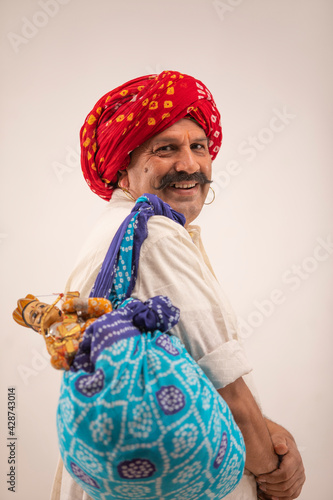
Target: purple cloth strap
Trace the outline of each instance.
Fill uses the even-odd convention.
[[[164,216],[184,226],[186,220],[183,215],[177,212],[155,195],[151,194],[143,194],[137,201],[131,212],[122,223],[112,241],[90,295],[92,297],[100,297],[109,298],[110,293],[116,270],[119,249],[128,226],[131,220],[135,217],[135,224],[133,244],[131,274],[131,280],[125,298],[130,297],[135,285],[137,274],[141,246],[148,234],[147,225],[149,218],[154,215]]]

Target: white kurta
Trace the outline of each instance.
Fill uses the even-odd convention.
[[[200,229],[196,226],[189,226],[187,230],[170,219],[160,216],[152,216],[148,222],[148,236],[141,248],[137,280],[132,296],[144,301],[156,295],[167,295],[180,310],[180,322],[170,331],[182,340],[187,350],[218,389],[249,373],[251,369],[237,337],[237,323],[233,312],[215,277],[200,239]],[[104,213],[94,228],[81,251],[77,263],[66,285],[66,291],[80,291],[82,297],[89,295],[112,239],[121,223],[135,204],[120,190],[116,189]],[[56,476],[51,500],[89,500],[90,498],[71,478],[60,462]],[[238,486],[226,499],[233,500],[251,500],[256,498],[255,482],[252,476],[245,474]]]

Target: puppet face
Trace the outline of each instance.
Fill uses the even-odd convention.
[[[209,153],[207,136],[201,127],[189,119],[182,119],[150,139],[132,153],[131,162],[126,172],[122,174],[119,185],[129,191],[135,199],[145,193],[155,194],[177,211],[184,214],[186,218],[186,225],[192,222],[199,214],[205,201],[209,188],[208,182],[211,178],[211,158]]]
[[[41,323],[42,319],[46,312],[49,304],[44,303],[37,301],[32,301],[25,307],[22,313],[22,316],[24,320],[30,327],[36,331],[39,331],[41,327]],[[53,307],[46,315],[44,319],[44,328],[48,328],[53,323],[60,320],[61,316],[61,311],[57,307]]]

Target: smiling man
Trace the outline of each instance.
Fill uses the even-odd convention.
[[[211,158],[209,153],[208,140],[203,129],[191,119],[183,118],[164,131],[155,136],[133,151],[129,168],[120,173],[119,187],[124,188],[136,199],[143,193],[155,194],[186,217],[186,227],[199,215],[208,193],[211,176]]]
[[[202,369],[229,405],[243,434],[247,449],[246,472],[237,488],[225,498],[236,500],[251,500],[257,498],[256,476],[261,487],[258,497],[294,499],[299,495],[304,481],[303,465],[293,438],[285,429],[263,417],[245,381],[251,370],[242,347],[238,341],[236,319],[214,275],[201,241],[199,227],[191,225],[204,206],[212,178],[212,163],[220,148],[222,137],[219,113],[211,94],[201,81],[177,72],[166,71],[158,75],[149,75],[126,83],[103,96],[88,115],[81,131],[81,160],[84,176],[92,191],[109,201],[105,211],[83,247],[76,266],[67,283],[67,290],[79,290],[82,296],[89,296],[110,244],[119,226],[131,210],[137,198],[146,193],[154,194],[186,218],[185,227],[164,216],[157,215],[148,219],[148,235],[141,247],[137,279],[132,296],[143,301],[157,295],[167,295],[180,310],[180,321],[170,332],[181,339],[187,350]],[[52,500],[76,499],[85,500],[89,498],[59,464]]]

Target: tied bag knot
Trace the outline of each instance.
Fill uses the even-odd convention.
[[[179,309],[174,306],[168,297],[164,296],[157,296],[143,302],[138,299],[130,299],[120,308],[102,316],[87,328],[71,368],[71,371],[76,372],[81,369],[90,373],[94,371],[97,359],[104,349],[109,347],[123,339],[158,330],[165,333],[178,323],[180,315]]]
[[[178,308],[174,307],[169,298],[165,296],[156,296],[144,302],[136,299],[131,300],[126,306],[133,314],[132,319],[134,324],[140,331],[145,332],[158,330],[164,333],[168,332],[171,328],[177,324],[180,316],[180,312]]]

